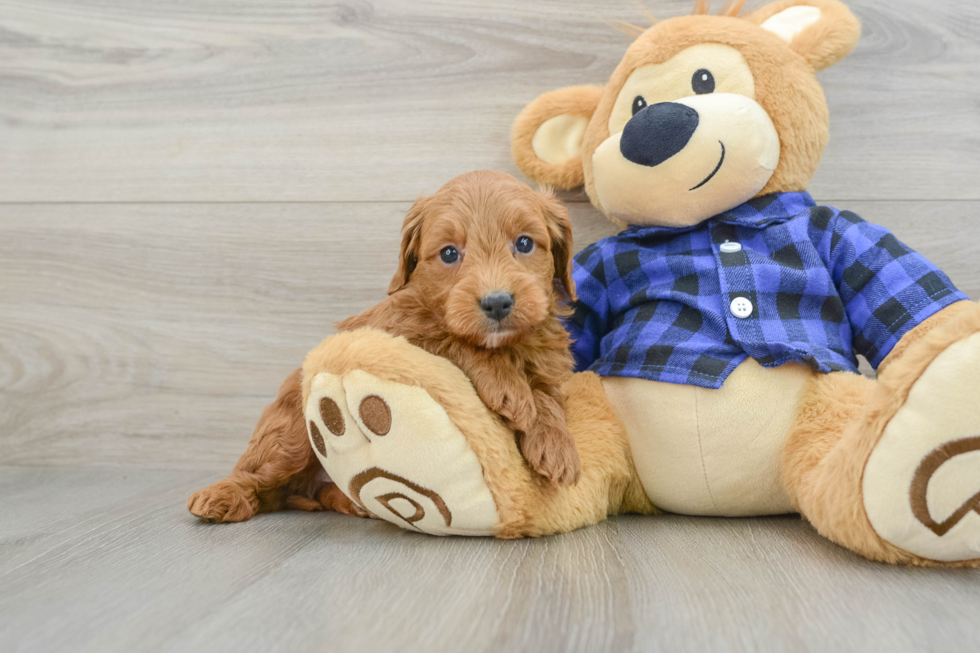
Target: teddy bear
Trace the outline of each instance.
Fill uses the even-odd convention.
[[[828,139],[828,108],[815,72],[838,62],[852,50],[860,34],[859,20],[838,0],[781,0],[739,18],[740,3],[728,3],[718,17],[697,13],[656,24],[635,40],[605,86],[579,86],[546,93],[527,106],[514,125],[511,147],[518,166],[530,179],[564,189],[583,185],[593,205],[625,230],[580,252],[574,274],[579,301],[569,327],[578,369],[595,371],[626,429],[633,460],[649,500],[660,509],[692,515],[760,515],[799,511],[824,535],[871,558],[891,562],[976,562],[980,552],[980,347],[978,311],[938,268],[883,229],[846,210],[817,205],[806,191]],[[876,382],[858,375],[855,353],[865,356],[879,374]]]
[[[980,556],[980,310],[940,270],[889,232],[848,211],[817,205],[806,191],[828,138],[828,109],[815,73],[848,55],[861,33],[857,18],[838,0],[780,0],[742,17],[737,1],[717,15],[696,14],[659,21],[636,38],[605,86],[579,86],[546,93],[527,106],[514,123],[511,146],[517,166],[534,182],[565,189],[583,185],[593,204],[624,231],[582,249],[573,270],[578,299],[568,323],[578,370],[564,385],[568,423],[583,466],[578,484],[560,487],[533,473],[521,457],[512,431],[483,405],[466,376],[452,364],[385,332],[363,329],[335,334],[310,352],[282,397],[301,385],[300,410],[316,457],[357,514],[367,513],[409,530],[436,535],[544,536],[580,528],[620,513],[740,516],[799,512],[821,535],[871,560],[908,565],[977,566]],[[190,499],[198,514],[224,515],[234,507],[209,508],[208,488]],[[857,373],[857,352],[879,372],[874,380]]]

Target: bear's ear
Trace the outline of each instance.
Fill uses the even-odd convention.
[[[580,150],[584,132],[603,94],[603,87],[593,86],[576,86],[545,93],[529,104],[516,119],[512,131],[512,153],[516,164],[527,177],[537,183],[563,189],[572,189],[585,183]]]
[[[860,22],[845,5],[837,0],[782,0],[765,6],[746,18],[775,34],[789,44],[790,48],[805,58],[815,70],[821,70],[836,63],[850,53],[858,41],[861,30]]]

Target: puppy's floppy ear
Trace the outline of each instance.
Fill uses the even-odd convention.
[[[848,7],[838,0],[781,0],[765,6],[745,18],[750,21],[775,34],[788,44],[791,49],[805,58],[816,71],[827,68],[844,58],[855,46],[860,36],[861,24]]]
[[[393,277],[388,290],[389,295],[401,290],[408,282],[411,275],[418,263],[421,234],[421,229],[428,205],[428,197],[420,196],[409,210],[403,223],[401,248],[399,255],[398,269]]]
[[[604,92],[604,88],[597,86],[576,86],[545,93],[526,106],[514,123],[512,130],[512,154],[516,164],[527,177],[535,182],[565,189],[575,188],[585,183],[580,150],[586,128]]]
[[[575,286],[572,274],[574,261],[573,254],[573,240],[571,224],[568,210],[554,195],[549,189],[545,188],[538,192],[551,241],[550,246],[554,262],[554,276],[562,285],[570,301],[576,301]]]

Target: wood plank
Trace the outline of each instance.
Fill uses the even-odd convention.
[[[979,634],[980,570],[921,570],[872,564],[820,538],[808,525],[796,518],[729,519],[624,516],[571,534],[533,540],[497,541],[485,538],[438,538],[403,531],[386,523],[321,513],[278,513],[233,526],[197,523],[183,508],[184,497],[201,482],[199,472],[0,468],[0,552],[0,646],[7,652],[50,651],[339,651],[648,651],[966,651],[974,649]],[[77,516],[53,505],[51,493],[85,487]]]
[[[599,5],[590,0],[506,1],[390,0],[336,4],[286,0],[271,5],[260,0],[203,0],[193,3],[87,0],[2,0],[0,10],[0,201],[406,201],[463,171],[485,167],[515,172],[509,153],[509,126],[522,107],[541,92],[567,85],[605,82],[630,41],[608,24],[620,19],[645,24],[641,11],[630,1]],[[831,106],[833,138],[812,188],[818,195],[851,199],[980,199],[980,86],[973,82],[980,76],[980,4],[907,0],[851,0],[866,29],[863,40],[851,58],[820,74]],[[692,0],[661,0],[646,3],[659,18],[689,13]]]
[[[45,556],[57,556],[67,542],[81,543],[101,532],[125,525],[136,519],[145,519],[149,513],[162,508],[171,513],[187,485],[208,484],[213,475],[199,471],[168,470],[164,471],[120,468],[97,471],[71,467],[57,468],[24,468],[0,467],[0,494],[3,498],[0,513],[0,579],[31,567],[34,561]]]
[[[322,338],[333,332],[332,324],[383,299],[396,262],[400,222],[409,203],[266,205],[0,205],[0,431],[0,462],[27,465],[140,465],[151,468],[227,468],[238,458],[263,406],[272,399],[280,382]],[[980,231],[976,218],[980,203],[854,203],[846,205],[871,220],[893,228],[903,240],[933,259],[972,297],[980,296],[974,250]],[[591,205],[570,204],[578,247],[616,231]]]

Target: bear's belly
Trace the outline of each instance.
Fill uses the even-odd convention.
[[[764,368],[749,358],[731,374],[720,389],[709,389],[630,378],[610,377],[602,379],[606,392],[626,427],[636,469],[648,497],[657,507],[670,512],[695,515],[738,516],[776,514],[794,512],[781,478],[782,451],[806,384],[816,374],[803,364],[791,363],[772,369]]]

